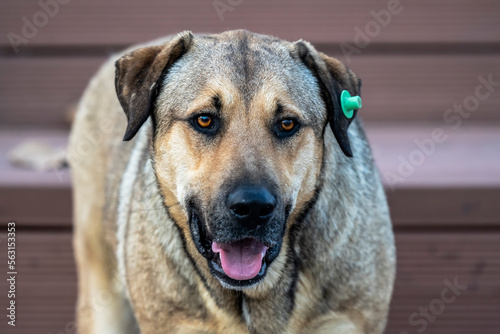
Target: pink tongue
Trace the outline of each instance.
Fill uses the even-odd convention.
[[[247,238],[242,240],[228,244],[219,244],[214,241],[212,245],[212,249],[214,253],[220,253],[220,256],[222,267],[226,275],[235,280],[246,280],[251,279],[258,275],[261,268],[263,258],[268,248],[263,244],[255,239],[251,238]]]

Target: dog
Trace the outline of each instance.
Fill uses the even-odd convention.
[[[339,95],[344,90],[359,96],[361,80],[341,62],[322,53],[305,41],[288,42],[274,37],[238,30],[211,35],[196,35],[188,31],[133,48],[110,58],[92,79],[80,102],[70,137],[69,158],[74,185],[74,246],[78,275],[77,325],[79,333],[206,333],[382,333],[385,327],[395,277],[395,247],[390,216],[385,194],[357,113],[350,118],[343,114]]]

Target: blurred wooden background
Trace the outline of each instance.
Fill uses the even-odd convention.
[[[17,222],[18,281],[16,329],[6,325],[5,317],[0,324],[1,333],[73,333],[76,280],[71,247],[71,208],[70,177],[67,171],[36,173],[12,167],[7,163],[6,152],[27,137],[64,145],[68,131],[67,113],[78,99],[89,79],[108,55],[129,45],[187,29],[196,32],[214,32],[242,28],[291,40],[307,39],[323,51],[344,61],[362,78],[364,107],[361,111],[388,194],[398,245],[398,274],[387,334],[412,333],[500,333],[500,85],[480,88],[480,94],[490,93],[487,98],[474,100],[483,79],[500,83],[500,2],[493,0],[402,1],[394,7],[395,0],[313,1],[188,0],[184,1],[136,0],[41,0],[7,0],[0,3],[0,258],[5,265],[7,221]],[[433,152],[425,156],[401,182],[393,183],[389,175],[397,175],[403,160],[415,159],[422,150],[415,142],[430,139],[433,129],[441,129],[446,137],[443,142],[435,143]],[[443,303],[442,292],[454,279],[468,287],[451,303]],[[462,124],[443,119],[448,109],[462,103],[472,103],[464,115],[454,114]],[[0,280],[0,308],[7,307],[5,280]],[[366,36],[364,45],[355,44],[360,30]],[[348,58],[340,46],[358,50]],[[21,43],[16,51],[10,40]]]

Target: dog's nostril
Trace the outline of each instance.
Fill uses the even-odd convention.
[[[247,205],[243,204],[236,204],[232,206],[231,205],[231,210],[235,215],[243,217],[248,216],[250,213],[250,209]]]
[[[271,214],[274,210],[274,205],[270,204],[266,205],[260,210],[259,216],[261,217],[265,217]]]

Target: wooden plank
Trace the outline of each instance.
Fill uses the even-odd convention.
[[[467,286],[453,302],[445,304],[443,312],[435,316],[435,320],[428,321],[426,333],[452,334],[464,334],[480,332],[485,334],[496,333],[500,325],[500,263],[498,257],[500,250],[500,233],[400,233],[396,234],[398,257],[398,273],[387,334],[399,334],[403,331],[413,333],[422,327],[410,324],[408,318],[421,307],[437,306],[441,297],[441,293],[447,286],[447,282],[454,283],[456,277],[459,286]],[[17,232],[17,292],[18,318],[15,329],[6,326],[4,320],[0,324],[0,332],[8,334],[47,333],[65,333],[65,326],[73,322],[76,291],[76,279],[72,253],[70,233],[45,233]],[[0,234],[1,261],[5,264],[5,233]],[[0,280],[0,291],[6,291],[6,280]],[[445,297],[451,298],[453,294],[447,293]],[[423,318],[419,315],[416,320]]]
[[[352,42],[356,34],[355,27],[365,31],[366,27],[372,31],[370,40],[376,42],[434,42],[438,44],[444,42],[499,42],[498,33],[500,26],[500,5],[497,1],[485,0],[436,1],[429,0],[415,1],[401,0],[400,5],[387,21],[386,27],[376,26],[372,22],[376,22],[371,12],[387,10],[389,1],[332,1],[328,0],[298,1],[277,0],[270,2],[262,0],[254,1],[219,1],[218,3],[234,3],[219,17],[212,1],[196,0],[169,2],[158,0],[140,1],[129,0],[123,1],[73,0],[67,4],[59,6],[59,11],[44,24],[43,18],[39,17],[40,27],[33,37],[28,38],[28,45],[52,45],[131,44],[187,29],[197,32],[218,32],[230,29],[243,28],[261,33],[273,34],[286,39],[295,40],[302,38],[316,42],[327,43]],[[23,16],[33,23],[33,17],[42,10],[36,1],[20,0],[16,1],[5,1],[0,4],[1,44],[8,47],[7,33],[22,34]]]
[[[456,104],[472,103],[477,89],[481,84],[479,77],[487,79],[491,73],[494,82],[500,82],[500,58],[496,56],[403,56],[362,56],[357,58],[350,64],[353,70],[359,74],[363,81],[362,93],[364,106],[360,113],[361,117],[368,122],[403,121],[430,121],[449,126],[457,124],[457,116],[463,123],[500,121],[500,87],[493,87],[491,93],[485,88],[480,88],[480,94],[490,94],[487,98],[479,102],[477,107],[469,115],[461,116],[457,113],[449,114],[448,124],[444,120],[445,113]],[[48,57],[46,58],[0,58],[0,102],[0,124],[19,127],[68,128],[67,114],[72,104],[78,101],[88,81],[97,70],[104,59],[100,57],[80,58],[66,58]]]
[[[11,333],[75,333],[66,330],[66,326],[72,322],[74,318],[76,293],[77,289],[75,268],[74,264],[70,233],[38,233],[22,232],[18,229],[16,236],[16,268],[18,273],[16,279],[16,327],[7,326],[6,321],[0,322],[0,333]],[[7,263],[6,258],[7,250],[4,229],[0,237],[1,258],[3,263]],[[8,291],[6,282],[4,278],[0,284],[0,288],[2,292]],[[2,297],[2,306],[7,302],[7,298]]]
[[[44,227],[51,226],[72,226],[72,196],[70,187],[8,187],[0,186],[0,226],[6,226],[8,221],[17,221],[23,226],[40,226]]]
[[[68,114],[73,105],[78,102],[90,78],[97,71],[104,58],[57,58],[21,59],[0,59],[0,71],[2,75],[0,79],[0,100],[2,104],[0,108],[0,124],[7,126],[12,125],[20,127],[31,127],[41,128],[45,127],[60,128],[69,128]]]
[[[447,126],[457,124],[457,120],[450,120],[445,124],[445,115],[448,109],[453,109],[455,104],[467,104],[463,117],[455,111],[446,118],[459,117],[462,123],[500,121],[500,115],[498,111],[500,107],[500,58],[496,56],[444,55],[410,55],[402,56],[378,55],[376,56],[362,56],[353,60],[350,66],[362,79],[362,94],[364,107],[360,112],[364,120],[377,122],[392,121],[427,121],[436,122]],[[496,85],[490,92],[484,87],[483,82],[491,76]],[[484,100],[476,99],[476,88],[480,86],[479,95],[484,94]],[[478,105],[472,105],[477,101]]]
[[[500,226],[500,209],[497,202],[500,197],[500,188],[467,188],[453,187],[447,188],[433,187],[411,187],[399,186],[393,191],[387,188],[387,196],[394,227],[414,227],[418,228],[435,227],[477,227]]]
[[[464,125],[455,129],[445,123],[441,124],[415,125],[399,123],[378,125],[374,124],[367,124],[366,129],[382,178],[388,187],[402,185],[409,188],[454,188],[498,188],[500,184],[500,144],[500,134],[498,125],[480,125],[468,124],[464,120]]]
[[[9,156],[16,148],[28,142],[33,143],[39,143],[55,149],[65,150],[67,146],[69,134],[67,130],[14,130],[4,129],[0,131],[0,184],[3,187],[20,188],[26,187],[31,188],[56,188],[68,189],[71,183],[70,174],[68,169],[54,169],[46,171],[36,171],[18,166],[14,166],[10,163]]]
[[[500,234],[472,233],[397,233],[398,273],[390,315],[388,334],[415,333],[426,325],[425,333],[464,333],[496,333],[500,325],[500,279],[500,263],[496,254],[500,249]],[[464,290],[458,290],[460,294],[451,303],[443,303],[445,307],[442,313],[432,313],[432,310],[440,311],[441,294],[449,283],[454,283],[456,278],[459,286],[467,286]],[[419,308],[431,309],[430,316],[435,320],[424,322]],[[449,291],[444,298],[451,298]],[[415,313],[412,318],[412,322],[408,319]]]
[[[2,130],[0,134],[0,222],[3,227],[8,221],[15,220],[25,225],[52,226],[70,226],[72,205],[70,184],[71,180],[68,169],[44,171],[34,171],[12,166],[8,160],[8,155],[11,150],[26,140],[41,142],[64,148],[67,144],[68,132],[55,130],[47,131]]]
[[[499,189],[448,189],[402,188],[387,194],[394,227],[434,228],[439,227],[489,227],[500,226],[500,208],[498,207]],[[17,220],[24,226],[72,226],[72,211],[71,191],[70,187],[64,188],[8,187],[0,187],[0,226],[5,226],[8,221]]]
[[[491,226],[500,224],[500,208],[497,203],[500,196],[500,145],[500,134],[497,126],[471,126],[465,125],[455,130],[446,125],[430,126],[416,126],[397,124],[378,126],[369,124],[366,128],[377,165],[386,188],[392,218],[395,226],[460,226],[475,225]],[[437,129],[442,129],[443,135],[439,137],[433,137],[432,133]],[[440,138],[437,142],[432,138]]]

